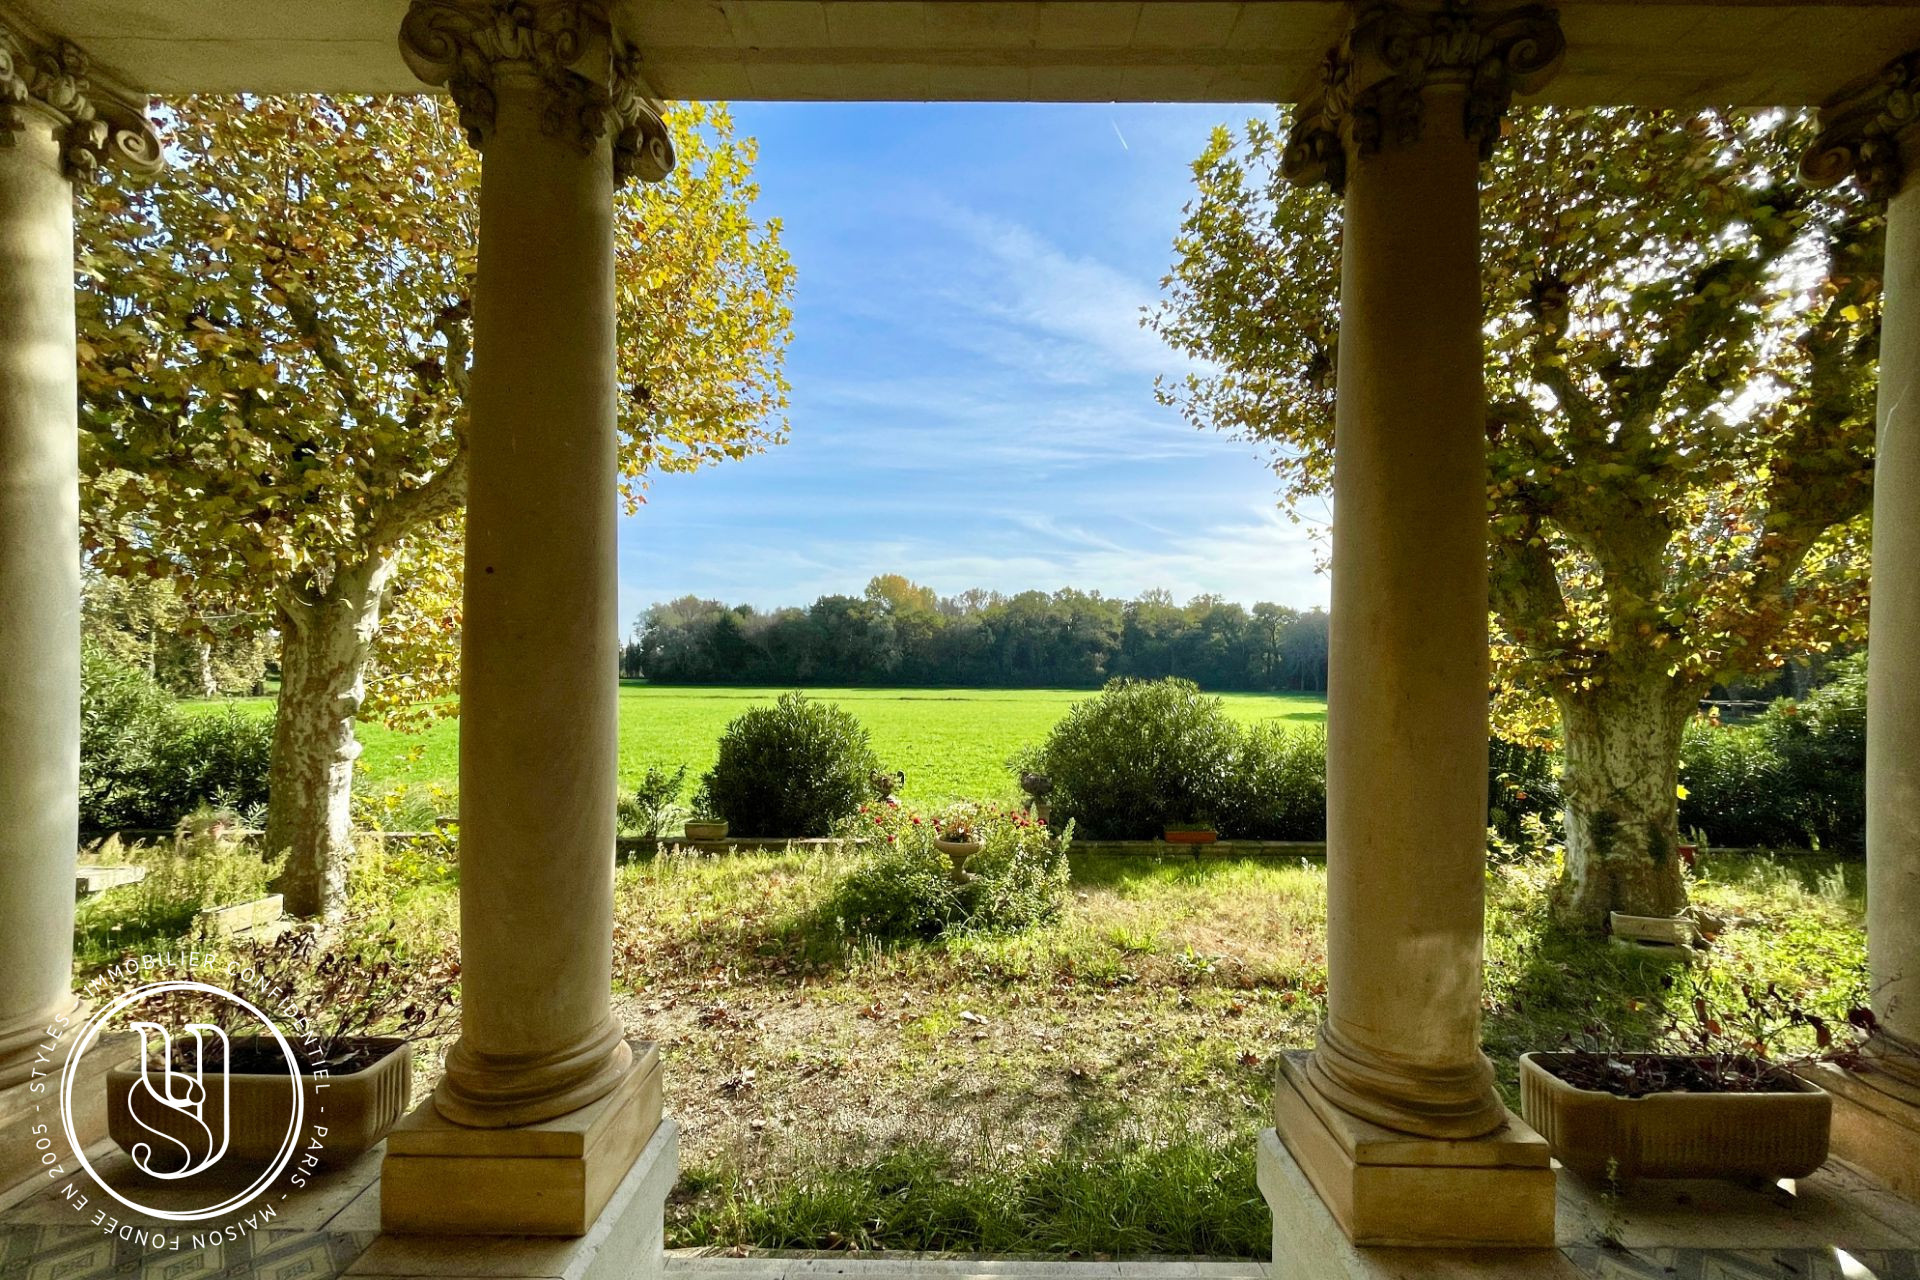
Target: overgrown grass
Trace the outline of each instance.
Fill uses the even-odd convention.
[[[1012,799],[1018,794],[1003,762],[1018,747],[1039,742],[1074,702],[1092,697],[1095,691],[865,688],[807,689],[809,697],[839,703],[855,713],[866,727],[885,766],[908,773],[906,798],[918,805],[935,805],[958,799]],[[648,765],[689,765],[692,778],[711,768],[720,731],[749,706],[770,704],[783,690],[770,688],[652,687],[629,681],[620,691],[620,776],[623,790],[637,786]],[[417,734],[397,733],[372,723],[357,728],[365,749],[358,764],[362,785],[375,795],[396,788],[421,791],[438,786],[449,799],[457,792],[458,721],[449,718]],[[1325,723],[1325,701],[1319,694],[1221,694],[1231,715],[1244,722]],[[188,714],[217,714],[227,705],[264,715],[272,701],[266,698],[180,704]]]
[[[1253,1183],[1254,1134],[1268,1123],[1278,1053],[1310,1045],[1325,999],[1325,872],[1317,863],[1215,857],[1175,859],[1073,857],[1072,895],[1060,919],[1016,934],[968,933],[929,942],[884,944],[849,933],[822,910],[849,854],[817,851],[711,856],[672,852],[618,869],[614,1003],[632,1031],[662,1044],[669,1111],[684,1124],[681,1182],[668,1207],[673,1246],[839,1249],[937,1249],[1088,1257],[1151,1254],[1269,1257],[1269,1218]],[[1535,859],[1489,870],[1485,1039],[1511,1103],[1517,1055],[1602,1025],[1626,1048],[1654,1034],[1653,1002],[1674,961],[1551,929],[1546,908],[1553,865]],[[1696,900],[1732,924],[1689,968],[1711,983],[1775,982],[1817,1011],[1836,1015],[1863,997],[1862,885],[1858,865],[1814,857],[1705,859],[1693,887]],[[457,911],[457,862],[441,846],[363,854],[352,881],[357,904],[386,904],[423,941],[451,936]],[[183,905],[233,878],[178,858],[139,900],[120,889],[83,908],[83,955],[102,958],[101,926],[119,921],[112,943],[160,942]],[[435,1074],[423,1055],[421,1087]]]

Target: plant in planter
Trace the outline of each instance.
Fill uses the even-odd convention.
[[[896,794],[904,785],[906,775],[901,771],[874,770],[869,773],[869,784],[874,797],[878,802],[897,807],[900,802]]]
[[[1544,1136],[1563,1165],[1582,1176],[1628,1185],[1641,1178],[1778,1178],[1806,1176],[1826,1161],[1832,1098],[1794,1071],[1818,1060],[1846,1064],[1856,1059],[1874,1018],[1867,1009],[1850,1010],[1843,1028],[1806,1010],[1774,986],[1739,985],[1739,1000],[1728,1008],[1713,1008],[1708,981],[1696,978],[1678,1013],[1663,1002],[1656,1051],[1625,1051],[1597,1028],[1561,1052],[1533,1052],[1521,1056],[1522,1114],[1527,1123]],[[1796,1036],[1813,1046],[1785,1051]]]
[[[249,974],[249,988],[305,1018],[297,1033],[282,1025],[294,1049],[309,1125],[325,1127],[316,1156],[322,1163],[340,1164],[383,1140],[412,1101],[412,1042],[450,1033],[457,1011],[458,960],[452,948],[428,957],[408,957],[391,925],[370,933],[349,920],[324,946],[318,934],[303,929],[240,945],[230,955],[238,971]],[[259,1034],[238,1005],[204,992],[180,991],[159,1010],[166,1026],[216,1029],[218,1034],[141,1043],[151,1052],[171,1055],[151,1063],[156,1078],[167,1068],[209,1082],[201,1115],[163,1105],[139,1085],[145,1073],[141,1063],[108,1072],[106,1080],[109,1134],[121,1148],[150,1162],[157,1142],[193,1151],[197,1122],[228,1135],[227,1152],[242,1159],[268,1160],[278,1151],[293,1120],[288,1058],[270,1035]]]
[[[951,810],[935,823],[934,845],[949,858],[956,874],[962,872],[968,859],[979,852],[983,847],[978,821],[969,810]]]
[[[1168,824],[1163,829],[1164,840],[1168,843],[1197,845],[1212,844],[1218,840],[1218,832],[1210,822],[1196,822]]]
[[[718,814],[707,782],[703,781],[693,795],[691,811],[684,824],[685,839],[696,841],[708,841],[724,839],[728,833],[729,825],[726,819]]]
[[[618,817],[619,827],[639,837],[657,839],[665,835],[685,811],[678,801],[688,772],[687,766],[683,764],[671,771],[651,764],[632,796],[619,802]]]

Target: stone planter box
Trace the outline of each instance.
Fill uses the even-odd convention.
[[[283,895],[271,894],[258,899],[228,906],[201,910],[195,917],[196,926],[203,934],[213,936],[232,936],[281,921],[284,914]]]
[[[1220,837],[1215,829],[1179,828],[1167,828],[1162,831],[1165,843],[1191,845],[1210,845],[1216,843]]]
[[[713,841],[723,839],[727,836],[729,825],[725,820],[688,820],[684,825],[685,839],[692,841]]]
[[[1610,917],[1610,933],[1615,939],[1660,945],[1691,946],[1699,936],[1697,922],[1690,914],[1673,917],[1650,917],[1611,912]]]
[[[313,1078],[303,1073],[300,1081],[305,1094],[305,1133],[299,1140],[304,1151],[317,1124],[327,1129],[317,1156],[323,1164],[337,1164],[351,1159],[379,1143],[406,1112],[411,1095],[412,1055],[409,1043],[401,1039],[374,1038],[359,1042],[382,1054],[371,1065],[351,1074],[329,1074],[325,1090],[315,1090]],[[291,1118],[292,1092],[285,1073],[233,1073],[228,1076],[224,1113],[218,1080],[210,1073],[204,1119],[214,1133],[228,1132],[227,1158],[257,1162],[271,1160],[282,1148]],[[111,1070],[106,1077],[108,1130],[115,1143],[131,1154],[136,1143],[154,1144],[154,1131],[190,1141],[191,1127],[180,1113],[145,1099],[135,1088],[141,1074],[138,1062]],[[263,1037],[234,1037],[235,1051],[249,1050],[263,1044],[278,1053],[273,1040]],[[302,1044],[290,1038],[296,1057],[304,1061]]]
[[[1739,1093],[1656,1093],[1633,1099],[1576,1087],[1554,1075],[1547,1067],[1570,1056],[1558,1053],[1531,1053],[1522,1055],[1520,1079],[1523,1119],[1550,1143],[1554,1157],[1571,1170],[1592,1181],[1630,1184],[1640,1178],[1799,1178],[1815,1172],[1827,1158],[1833,1099],[1815,1086],[1784,1071],[1778,1073],[1778,1091]],[[1656,1055],[1622,1054],[1628,1060]]]

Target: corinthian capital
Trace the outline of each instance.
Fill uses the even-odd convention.
[[[539,84],[543,95],[542,128],[588,152],[613,128],[616,177],[658,181],[672,169],[673,149],[661,117],[661,104],[644,93],[638,74],[639,59],[612,30],[606,0],[411,0],[400,34],[401,51],[411,70],[427,83],[445,86],[454,100],[471,144],[483,150],[495,126],[499,107],[498,87],[503,77],[524,75]]]
[[[1418,139],[1424,126],[1427,94],[1446,89],[1460,95],[1465,135],[1476,144],[1483,159],[1489,157],[1514,94],[1539,88],[1555,71],[1566,46],[1556,13],[1539,5],[1481,13],[1460,0],[1450,0],[1442,9],[1418,10],[1391,4],[1371,4],[1358,8],[1347,33],[1323,61],[1321,96],[1301,107],[1283,158],[1283,173],[1293,181],[1308,184],[1325,181],[1337,191],[1344,187],[1349,149],[1361,156]]]
[[[1899,192],[1907,176],[1901,148],[1920,115],[1920,53],[1908,53],[1887,64],[1879,73],[1854,84],[1819,111],[1820,133],[1801,161],[1801,176],[1814,185],[1829,186],[1853,175],[1870,198],[1884,202]]]
[[[51,128],[60,143],[63,169],[71,180],[91,180],[103,177],[109,162],[140,176],[149,176],[161,167],[162,149],[157,132],[146,114],[145,103],[125,98],[90,82],[88,60],[82,49],[65,40],[43,45],[0,21],[0,147],[9,147],[38,118]]]

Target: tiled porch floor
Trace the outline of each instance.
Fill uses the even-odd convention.
[[[1564,1172],[1559,1180],[1560,1252],[1584,1274],[1602,1280],[1920,1280],[1920,1206],[1899,1198],[1849,1166],[1834,1161],[1790,1190],[1715,1183],[1645,1183],[1619,1198],[1604,1197]],[[0,1195],[0,1280],[331,1280],[342,1275],[378,1234],[378,1150],[325,1175],[278,1205],[270,1227],[200,1249],[157,1250],[107,1235],[85,1215],[61,1199],[58,1183],[29,1182]],[[1267,1269],[1257,1262],[1175,1259],[1108,1262],[911,1255],[794,1254],[731,1258],[712,1251],[681,1251],[667,1257],[670,1280],[1140,1280],[1263,1280]],[[110,1143],[89,1154],[115,1180],[133,1173]]]

